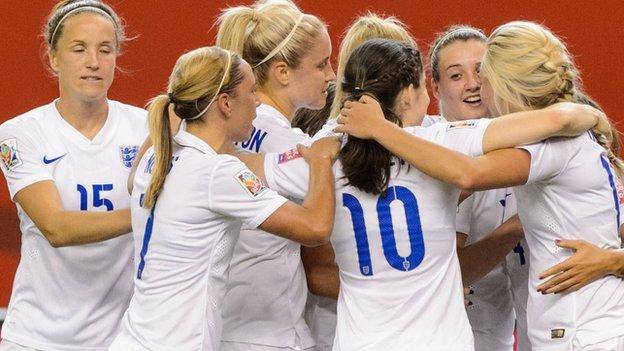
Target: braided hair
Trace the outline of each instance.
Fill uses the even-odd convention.
[[[423,67],[419,51],[412,45],[407,43],[383,39],[370,39],[355,49],[347,62],[341,87],[345,95],[345,100],[358,100],[364,93],[373,96],[379,101],[386,119],[402,127],[401,118],[394,112],[395,103],[400,92],[411,84],[418,89],[423,72]],[[365,140],[350,136],[339,155],[342,164],[344,175],[349,184],[365,192],[373,194],[380,194],[386,191],[390,178],[392,159],[396,157],[374,140]]]

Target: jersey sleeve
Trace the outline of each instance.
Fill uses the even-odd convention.
[[[530,166],[527,184],[532,182],[549,180],[557,176],[562,172],[571,156],[568,147],[574,138],[553,138],[538,143],[520,146],[518,148],[526,150],[530,153]]]
[[[286,152],[278,154],[274,153],[266,153],[264,164],[265,175],[268,187],[285,196],[301,199],[304,199],[308,191],[309,177],[309,167],[306,161],[301,156],[295,148]]]
[[[456,232],[463,233],[470,237],[470,230],[472,218],[473,207],[474,199],[474,195],[471,195],[459,204],[457,208],[456,225]]]
[[[241,162],[233,158],[227,158],[214,166],[209,183],[209,208],[213,211],[231,217],[241,219],[245,228],[255,228],[264,222],[274,212],[288,200],[264,185],[262,181]]]
[[[2,158],[2,170],[6,179],[11,198],[14,199],[15,194],[24,188],[34,183],[45,180],[53,180],[51,167],[47,167],[43,162],[43,154],[37,145],[38,145],[21,125],[14,123],[5,123],[0,128],[0,154]]]
[[[410,127],[405,129],[410,133],[459,152],[472,156],[479,156],[483,154],[483,137],[485,132],[491,121],[491,119],[485,119],[470,120],[442,123],[436,123],[426,128],[418,127]]]

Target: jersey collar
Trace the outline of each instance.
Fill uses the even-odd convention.
[[[208,154],[217,154],[214,149],[213,149],[205,142],[199,138],[189,133],[185,130],[182,127],[174,137],[174,141],[180,146],[189,147],[193,148],[203,153]]]

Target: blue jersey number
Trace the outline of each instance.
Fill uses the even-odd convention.
[[[377,203],[377,211],[384,256],[391,267],[401,271],[409,271],[414,269],[423,261],[425,250],[422,229],[417,200],[413,193],[407,188],[400,186],[393,186],[388,189],[385,195],[379,197]],[[369,277],[374,274],[371,261],[370,250],[362,206],[357,198],[346,192],[343,196],[343,205],[350,211],[354,230],[359,265],[361,274]],[[391,214],[390,206],[393,201],[401,201],[404,207],[411,251],[408,257],[401,256],[398,252]]]
[[[137,270],[137,279],[142,279],[142,274],[145,267],[145,257],[147,253],[149,246],[149,242],[150,242],[153,229],[154,215],[155,203],[150,212],[150,214],[147,220],[145,228],[143,241],[141,250],[140,255],[140,261]],[[146,194],[141,194],[139,200],[140,206],[143,206],[144,196]]]
[[[102,192],[111,191],[113,190],[113,184],[93,184],[92,186],[93,200],[92,204],[94,208],[102,206],[105,206],[107,211],[114,211],[114,206],[111,200],[107,199],[102,196]],[[84,211],[88,210],[88,200],[89,194],[87,189],[88,188],[80,184],[77,184],[77,190],[80,195],[80,210]]]

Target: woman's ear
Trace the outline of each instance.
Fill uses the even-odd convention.
[[[52,50],[48,50],[47,54],[49,62],[50,68],[51,68],[53,72],[58,73],[58,68],[57,57],[55,53]]]
[[[225,93],[222,93],[217,96],[215,103],[216,103],[218,108],[225,117],[226,119],[230,117],[232,112],[231,104],[232,104],[229,94]]]
[[[269,76],[277,83],[282,86],[287,86],[290,82],[291,71],[289,66],[283,61],[279,61],[271,64],[271,66],[269,69]]]
[[[431,77],[431,82],[432,92],[435,98],[439,101],[439,87],[437,82],[432,78]]]

